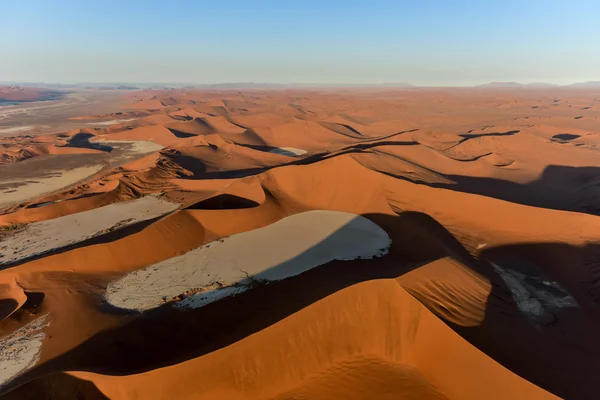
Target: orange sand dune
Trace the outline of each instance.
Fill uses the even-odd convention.
[[[194,173],[195,176],[200,177],[204,174],[214,172],[235,171],[257,169],[284,164],[290,161],[290,158],[282,155],[255,150],[241,146],[237,146],[232,144],[224,144],[216,148],[208,146],[181,147],[176,155],[170,156],[171,159],[186,169]]]
[[[0,145],[0,165],[5,164],[12,163],[39,156],[51,154],[55,155],[68,154],[102,154],[102,150],[88,148],[74,147],[69,147],[65,146],[66,142],[59,145],[41,142],[36,138],[35,142],[23,143],[12,145]],[[54,137],[50,140],[57,141],[56,137]]]
[[[143,110],[141,109],[150,110],[160,110],[164,105],[158,100],[145,100],[129,104],[127,107],[131,109],[138,109]]]
[[[145,140],[152,141],[163,146],[168,146],[177,142],[177,137],[166,128],[161,125],[153,125],[155,126],[141,127],[131,130],[123,131],[106,135],[99,135],[97,139],[110,140]]]
[[[359,284],[339,292],[266,329],[223,350],[184,363],[142,374],[123,377],[111,377],[81,372],[71,373],[76,377],[92,381],[100,391],[110,398],[162,398],[167,395],[182,398],[231,399],[366,398],[375,397],[390,398],[391,393],[403,393],[404,398],[424,399],[469,398],[525,399],[554,397],[508,371],[463,340],[406,293],[393,279]]]
[[[210,102],[202,104],[194,105],[193,108],[200,113],[207,114],[211,116],[227,116],[228,112],[222,102],[217,101],[215,102]]]
[[[237,115],[228,117],[230,121],[236,124],[247,128],[266,127],[288,123],[293,121],[295,119],[291,116],[284,116],[274,113],[260,113],[258,114]]]
[[[179,120],[188,120],[204,116],[206,116],[206,114],[201,113],[192,108],[186,108],[181,110],[175,111],[169,114],[169,117]]]
[[[227,133],[240,133],[244,131],[244,129],[230,123],[223,117],[197,117],[190,121],[182,122],[173,122],[165,125],[168,129],[185,134],[194,135],[205,135],[218,132]]]
[[[230,135],[229,138],[237,143],[248,145],[276,147],[280,148],[291,147],[304,150],[310,152],[320,152],[331,150],[341,145],[353,143],[356,137],[360,137],[360,135],[349,136],[346,132],[340,133],[313,121],[304,121],[296,119],[295,121],[267,128],[263,128],[259,127],[247,130],[241,135],[236,136]],[[340,130],[340,127],[336,125],[336,129]]]

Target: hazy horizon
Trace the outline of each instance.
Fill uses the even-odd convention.
[[[11,86],[17,86],[42,87],[46,86],[50,87],[63,86],[67,88],[75,86],[76,87],[92,86],[96,87],[107,86],[130,86],[138,88],[163,87],[172,88],[184,87],[188,86],[201,88],[206,87],[214,87],[221,88],[227,86],[234,88],[252,87],[295,88],[326,88],[330,87],[345,88],[367,88],[371,87],[408,88],[473,88],[489,86],[491,88],[499,88],[504,87],[509,88],[511,84],[517,84],[522,86],[536,88],[550,87],[563,88],[587,85],[594,85],[589,87],[596,88],[600,81],[571,82],[563,84],[557,84],[546,82],[518,82],[510,81],[486,82],[475,84],[453,85],[449,84],[445,85],[416,85],[409,82],[399,82],[365,83],[360,82],[348,83],[319,83],[271,82],[164,82],[157,81],[155,82],[137,82],[133,81],[129,82],[122,81],[112,82],[103,81],[91,82],[69,82],[35,81],[30,80],[28,81],[0,81],[0,85]]]
[[[250,82],[260,84],[358,85],[408,83],[419,86],[468,86],[496,82],[540,82],[563,84],[600,80],[600,54],[594,51],[593,38],[600,37],[600,26],[595,21],[600,12],[600,5],[592,1],[567,2],[534,0],[524,3],[514,0],[498,3],[463,1],[386,2],[330,1],[326,4],[313,0],[292,4],[275,1],[246,2],[234,0],[226,4],[203,1],[175,1],[167,3],[96,1],[90,2],[26,0],[4,4],[0,36],[11,39],[0,43],[3,60],[0,64],[0,82],[87,83],[214,84]]]

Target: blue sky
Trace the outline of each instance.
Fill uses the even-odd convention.
[[[440,0],[385,1],[321,0],[288,1],[234,0],[223,1],[93,0],[0,0],[0,81],[91,82],[170,82],[205,83],[228,82],[343,83],[409,82],[424,85],[464,85],[503,81],[568,83],[600,79],[600,0],[497,0],[462,1]]]

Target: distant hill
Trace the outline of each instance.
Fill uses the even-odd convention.
[[[600,89],[600,81],[589,81],[587,82],[581,82],[568,85],[560,85],[549,83],[539,82],[531,83],[505,82],[493,82],[475,86],[481,88],[554,88],[562,87],[567,88],[591,88]]]
[[[140,89],[139,87],[135,86],[128,85],[114,84],[108,84],[104,85],[102,84],[98,85],[94,84],[81,84],[77,86],[79,87],[83,87],[85,89],[108,90],[136,90]]]
[[[541,82],[527,83],[526,84],[515,82],[493,82],[477,86],[483,88],[529,88],[534,87],[538,88],[549,87],[558,87],[559,85],[548,83]]]
[[[492,82],[484,84],[483,84],[476,87],[487,88],[510,88],[523,87],[524,85],[520,83],[514,82]]]
[[[557,87],[560,85],[549,83],[539,82],[535,82],[533,83],[529,83],[524,86],[531,87]]]
[[[589,81],[587,82],[577,83],[569,85],[568,84],[569,87],[580,88],[600,88],[600,81]]]

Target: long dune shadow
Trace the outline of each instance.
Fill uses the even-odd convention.
[[[199,135],[191,133],[184,132],[176,129],[171,128],[167,128],[175,137],[180,138],[188,138],[192,137],[199,136]]]
[[[307,165],[316,163],[323,160],[347,154],[356,153],[381,146],[415,146],[421,143],[412,140],[410,141],[382,141],[371,143],[367,141],[345,147],[339,150],[331,152],[323,152],[305,156],[301,156],[294,160],[287,163],[271,166],[232,170],[226,171],[215,171],[207,172],[204,164],[201,160],[186,156],[180,155],[174,158],[176,156],[168,155],[186,169],[193,171],[195,166],[205,167],[204,171],[200,169],[193,177],[184,177],[187,179],[219,179],[240,178],[259,174],[275,168],[296,165]],[[274,147],[259,145],[252,145],[238,144],[241,146],[251,148],[255,150],[270,152]]]
[[[278,147],[276,147],[265,145],[244,144],[235,142],[234,143],[238,146],[244,147],[263,152],[271,152],[274,150],[278,149]]]
[[[143,314],[125,317],[120,326],[98,333],[69,351],[36,367],[14,382],[15,386],[58,371],[73,370],[90,371],[110,375],[129,375],[183,362],[224,348],[266,328],[338,291],[358,283],[375,279],[397,278],[430,262],[445,257],[455,258],[474,271],[490,280],[492,286],[483,320],[477,327],[465,327],[445,321],[449,326],[475,346],[520,376],[562,397],[592,399],[596,391],[595,376],[600,367],[597,338],[600,333],[598,319],[590,313],[598,308],[593,291],[577,289],[576,279],[571,281],[560,274],[560,266],[573,268],[572,259],[580,263],[581,271],[590,271],[590,282],[595,283],[600,270],[600,246],[577,248],[563,244],[550,243],[514,246],[510,245],[486,250],[477,259],[444,227],[428,215],[414,212],[401,212],[396,216],[377,214],[364,215],[385,230],[393,241],[388,255],[376,260],[333,261],[288,279],[261,285],[233,297],[228,297],[196,309],[178,310],[169,304]],[[582,305],[581,309],[555,310],[556,321],[548,326],[536,326],[519,313],[515,302],[511,300],[511,291],[486,260],[503,263],[507,257],[522,258],[528,254],[530,262],[539,266],[548,279],[555,279],[571,291]]]
[[[502,132],[476,133],[470,133],[472,132],[457,135],[462,138],[455,143],[448,147],[442,150],[449,150],[458,146],[472,139],[487,137],[493,137],[512,136],[518,134],[521,130],[510,130],[512,131]]]
[[[470,139],[484,137],[494,137],[507,136],[511,136],[519,133],[521,131],[519,130],[512,130],[510,131],[504,132],[482,133],[472,133],[460,134],[459,136],[466,139]]]
[[[363,150],[381,146],[411,146],[420,145],[420,143],[416,141],[410,140],[412,141],[381,141],[374,143],[363,143],[350,146],[344,149],[348,151],[357,150]]]
[[[492,197],[520,204],[538,207],[600,215],[600,167],[574,167],[555,165],[549,165],[544,170],[541,176],[535,181],[523,184],[500,179],[476,177],[461,175],[442,175],[455,183],[433,183],[429,186]]]
[[[396,136],[399,136],[406,133],[410,133],[419,131],[419,129],[414,128],[416,129],[410,129],[393,133],[385,135],[371,137],[367,136],[360,137],[356,137],[348,136],[359,140],[359,143],[363,143],[380,141],[390,139]]]
[[[114,148],[110,146],[98,143],[94,143],[90,142],[90,138],[96,137],[92,134],[86,133],[77,133],[69,139],[64,147],[81,148],[89,149],[98,150],[110,153]]]
[[[325,128],[330,130],[348,137],[355,138],[360,138],[364,136],[363,134],[350,125],[346,124],[338,123],[322,122],[318,123]]]

